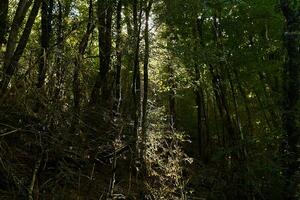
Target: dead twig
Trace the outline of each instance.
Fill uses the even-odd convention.
[[[28,194],[28,198],[29,200],[33,200],[33,191],[36,179],[37,174],[40,167],[41,162],[42,158],[42,153],[37,161],[36,160],[35,166],[32,177],[32,179],[29,189]]]
[[[21,130],[20,128],[13,130],[0,135],[0,137],[3,137],[13,133],[17,132]]]

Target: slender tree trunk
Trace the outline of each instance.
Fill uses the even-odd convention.
[[[89,39],[95,27],[94,23],[93,22],[93,1],[89,0],[89,17],[86,31],[81,40],[79,44],[78,52],[75,58],[75,63],[73,75],[73,105],[73,117],[71,126],[70,131],[72,133],[76,133],[79,122],[81,107],[80,108],[81,100],[80,79],[80,72],[82,68],[83,63],[83,57],[88,44]]]
[[[250,104],[248,99],[247,98],[246,93],[243,87],[242,86],[242,82],[241,82],[236,68],[233,68],[233,71],[235,79],[237,83],[238,90],[243,99],[246,111],[247,118],[247,122],[248,128],[249,133],[252,133],[253,131],[252,118],[249,105]]]
[[[134,34],[134,51],[133,70],[132,85],[133,105],[133,109],[134,129],[134,134],[137,139],[138,137],[138,132],[140,113],[140,102],[141,98],[140,91],[140,67],[139,65],[140,57],[139,53],[140,49],[140,38],[141,18],[141,10],[139,16],[138,11],[138,0],[133,0],[133,14]]]
[[[167,58],[167,62],[168,62],[166,67],[167,75],[167,83],[169,87],[168,94],[168,117],[169,125],[171,129],[176,128],[176,96],[175,98],[176,92],[175,71],[175,67],[171,57],[169,57]],[[171,46],[170,42],[167,42],[167,48],[170,48]],[[167,19],[167,24],[171,24],[170,19]],[[173,32],[172,28],[174,27],[170,26],[170,31]]]
[[[112,15],[112,5],[110,0],[101,1],[103,0],[98,0],[97,12],[98,20],[98,27],[99,59],[99,72],[96,78],[96,81],[93,90],[92,90],[90,102],[92,105],[98,102],[100,96],[99,91],[101,94],[102,100],[108,100],[109,96],[108,77],[108,73],[110,69],[111,55],[111,37]]]
[[[27,12],[29,8],[32,3],[32,0],[20,0],[18,4],[18,6],[16,10],[12,24],[10,28],[10,30],[8,40],[7,42],[5,55],[4,62],[4,70],[7,68],[10,63],[11,59],[13,55],[17,44],[18,34],[21,26],[25,18]]]
[[[116,179],[117,162],[116,148],[114,148],[114,150],[112,162],[112,173],[110,182],[108,192],[108,197],[107,199],[113,198],[114,191]]]
[[[199,152],[200,157],[203,162],[206,163],[208,162],[208,156],[207,154],[209,146],[208,145],[208,132],[209,128],[208,128],[206,112],[205,108],[205,104],[204,93],[203,89],[198,83],[200,80],[200,73],[198,67],[199,66],[195,66],[195,76],[196,82],[195,97],[196,95],[195,101],[197,108],[197,124]]]
[[[145,145],[147,134],[146,136],[147,126],[147,112],[148,92],[148,75],[149,55],[150,47],[149,42],[149,17],[152,4],[152,0],[150,0],[147,6],[145,13],[145,27],[144,34],[145,50],[144,61],[143,65],[144,69],[144,89],[142,107],[142,147],[141,145],[142,151],[142,155],[144,155]]]
[[[42,0],[41,13],[41,29],[40,46],[40,54],[38,59],[38,63],[39,67],[38,70],[37,85],[36,83],[37,89],[39,89],[43,88],[46,76],[46,70],[48,67],[48,53],[52,28],[52,16],[53,4],[53,0]],[[40,98],[41,95],[37,95],[36,98],[36,103],[34,109],[37,113],[41,109],[42,105]],[[39,90],[39,94],[42,94],[41,90],[40,92]]]
[[[54,102],[57,102],[61,97],[61,92],[63,81],[63,70],[64,66],[62,66],[62,55],[64,47],[64,42],[63,23],[64,19],[63,6],[59,0],[58,2],[58,7],[57,26],[56,40],[57,44],[57,52],[55,58],[56,71],[54,72],[56,76],[56,77],[54,80],[55,85],[53,86],[54,90],[53,89],[54,94],[52,95],[54,98]]]
[[[10,64],[12,56],[14,55],[14,53],[17,43],[19,30],[25,18],[25,16],[32,2],[32,0],[20,0],[14,16],[13,21],[11,25],[9,34],[8,39],[6,45],[6,49],[4,57],[3,69],[2,78],[0,84],[0,98],[3,96],[7,88],[6,88],[10,79],[9,75],[5,73]]]
[[[133,174],[136,191],[140,195],[142,191],[142,187],[139,180],[140,176],[139,172],[141,168],[140,164],[141,160],[140,148],[139,131],[140,124],[141,104],[141,93],[140,88],[141,90],[140,77],[140,39],[141,25],[142,9],[141,5],[142,1],[138,0],[132,0],[133,34],[133,45],[134,43],[133,50],[133,66],[132,85],[131,89],[132,91],[133,107],[132,111],[133,125],[133,135],[135,142],[133,153],[134,153],[133,157],[135,161],[133,169],[134,169]]]
[[[228,142],[230,148],[234,147],[239,144],[242,136],[238,124],[234,122],[230,113],[228,101],[227,96],[227,92],[225,88],[225,74],[228,70],[227,62],[219,62],[215,70],[212,65],[208,66],[212,76],[212,80],[216,99],[218,103],[220,114],[223,119],[224,125],[227,131],[229,141]],[[222,30],[220,24],[220,17],[214,16],[213,18],[214,34],[215,38],[216,46],[220,50],[220,56],[224,56],[222,40]],[[233,161],[237,161],[237,165],[240,165],[242,160],[244,160],[246,155],[244,154],[245,152],[244,148],[239,148],[231,155],[233,160]],[[220,14],[220,11],[216,12]]]
[[[124,5],[123,13],[124,15],[124,23],[126,27],[126,31],[127,33],[125,38],[124,39],[123,55],[124,59],[123,64],[124,62],[124,69],[122,72],[122,92],[124,97],[127,96],[131,96],[132,94],[132,74],[131,72],[133,67],[134,51],[135,46],[134,42],[134,38],[133,29],[131,8],[132,6],[130,1],[123,1]],[[122,106],[120,107],[121,111],[121,113],[132,113],[133,106],[133,98],[129,98],[129,100],[127,101],[122,101]]]
[[[50,43],[51,34],[52,30],[52,16],[53,4],[53,0],[43,0],[42,4],[41,25],[41,51],[39,59],[39,72],[38,77],[37,88],[41,88],[44,85],[46,72],[48,63],[48,51]]]
[[[103,51],[105,56],[105,64],[102,71],[103,71],[103,76],[102,78],[103,82],[101,88],[102,86],[102,93],[103,99],[109,100],[110,98],[110,93],[109,88],[110,90],[108,79],[108,73],[110,69],[111,58],[111,54],[112,36],[112,22],[113,6],[111,1],[109,1],[109,2],[106,15],[106,21],[105,26],[106,24],[105,36],[106,40],[105,41],[105,50]]]
[[[0,27],[0,51],[2,47],[2,45],[6,43],[6,37],[8,25],[8,19],[7,21],[8,14],[8,10],[9,0],[1,0],[0,3],[0,22],[1,20]]]
[[[201,79],[201,72],[200,72],[198,63],[195,63],[195,97],[195,101],[197,108],[197,121],[198,137],[199,153],[201,160],[205,163],[209,162],[208,161],[208,155],[209,145],[208,147],[209,139],[209,129],[207,121],[207,116],[205,107],[205,103],[203,87],[200,85]],[[197,41],[198,38],[201,48],[205,48],[203,34],[203,29],[204,15],[200,18],[197,17],[196,22],[196,26],[194,32],[194,36]],[[195,46],[195,56],[197,51],[197,46]]]
[[[148,71],[150,47],[149,40],[149,18],[152,4],[152,0],[150,0],[147,5],[145,11],[145,28],[144,33],[145,51],[143,67],[144,75],[144,86],[142,106],[142,131],[141,152],[141,164],[142,170],[141,168],[142,176],[142,192],[143,190],[141,197],[145,199],[144,195],[146,191],[145,183],[147,175],[146,163],[145,160],[146,152],[147,130],[147,113],[148,93]]]
[[[168,92],[168,96],[169,110],[168,108],[169,114],[169,124],[171,128],[175,128],[176,126],[176,100],[175,96],[176,88],[175,77],[174,66],[170,65],[172,64],[170,62],[167,66],[168,74],[168,84],[170,88]]]
[[[227,139],[226,143],[231,151],[228,156],[229,160],[228,165],[231,171],[232,171],[227,181],[230,184],[234,183],[241,185],[248,181],[244,174],[248,169],[246,165],[245,159],[247,159],[246,150],[243,145],[242,140],[243,136],[239,127],[239,120],[234,120],[232,115],[229,110],[230,106],[227,95],[226,87],[226,74],[230,85],[232,89],[233,99],[235,102],[235,94],[234,89],[232,83],[230,83],[231,79],[230,74],[228,74],[228,64],[225,59],[225,61],[219,61],[214,69],[212,65],[208,66],[212,77],[212,81],[216,99],[218,104],[220,114],[223,121],[223,124],[226,129]],[[222,57],[226,56],[224,52],[223,37],[221,23],[221,10],[216,10],[216,14],[213,18],[214,33],[216,46],[219,51],[218,56]],[[241,190],[237,191],[233,198],[240,199],[252,199],[252,194],[248,194],[247,192],[249,189],[245,187],[242,187]],[[233,173],[239,173],[239,175],[236,179],[233,175]],[[232,198],[232,194],[228,193],[225,195]]]
[[[229,142],[231,147],[236,143],[236,133],[235,128],[233,124],[229,110],[227,101],[225,97],[225,90],[221,82],[223,81],[221,77],[218,72],[215,72],[212,65],[211,64],[209,68],[212,78],[212,83],[214,91],[217,104],[221,118],[223,122],[223,124],[226,129],[228,136]]]
[[[121,41],[122,43],[121,34],[121,30],[122,10],[122,0],[118,0],[117,6],[116,29],[117,34],[116,39],[116,89],[115,93],[116,103],[116,112],[119,112],[119,110],[121,102],[121,74],[122,58],[122,54]]]
[[[286,20],[284,37],[283,38],[284,46],[287,52],[286,60],[283,66],[283,115],[282,113],[283,128],[285,132],[284,146],[283,149],[285,160],[284,166],[286,170],[284,174],[287,182],[285,190],[284,199],[291,200],[295,200],[300,198],[295,196],[296,194],[299,181],[298,179],[297,181],[295,176],[299,171],[299,125],[297,125],[299,109],[298,110],[299,96],[299,91],[300,87],[299,82],[300,56],[300,45],[299,41],[300,19],[299,13],[291,5],[293,1],[285,0],[281,0],[281,9]]]
[[[240,133],[240,139],[243,140],[244,140],[243,130],[242,129],[242,125],[240,119],[240,114],[238,110],[238,106],[236,90],[234,86],[233,81],[231,76],[231,72],[228,68],[227,66],[226,70],[227,69],[229,85],[231,92],[233,102],[232,103],[234,108],[235,116],[235,122],[237,127],[235,128],[238,128],[238,132]]]
[[[19,61],[23,53],[28,41],[30,33],[36,17],[38,13],[41,3],[42,0],[35,0],[23,32],[19,41],[18,45],[16,49],[12,55],[8,55],[9,60],[5,60],[4,71],[4,75],[3,79],[1,83],[1,90],[0,96],[4,94],[13,75],[16,70]],[[7,52],[7,54],[11,54],[11,52]],[[16,41],[16,38],[12,39]]]

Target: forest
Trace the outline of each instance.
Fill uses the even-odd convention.
[[[0,200],[115,200],[119,199],[138,200],[300,200],[300,0],[0,0]]]

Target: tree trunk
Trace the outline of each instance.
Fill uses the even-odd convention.
[[[299,14],[295,8],[290,8],[293,1],[285,0],[281,0],[281,9],[286,20],[284,37],[283,38],[284,46],[287,52],[286,58],[283,67],[283,112],[282,116],[283,126],[285,133],[284,137],[285,137],[284,141],[283,152],[285,160],[284,167],[286,169],[284,174],[286,178],[286,186],[285,190],[284,199],[291,200],[296,200],[297,184],[299,180],[297,181],[295,176],[299,170],[299,126],[297,125],[298,117],[299,89],[300,89],[299,82],[300,54],[299,33],[300,27],[300,23]]]
[[[96,78],[96,81],[93,90],[92,90],[90,102],[92,105],[98,102],[99,98],[99,92],[101,92],[102,101],[103,100],[107,101],[109,97],[108,77],[108,73],[110,69],[111,55],[111,37],[112,15],[112,6],[109,0],[104,1],[98,0],[97,14],[98,18],[98,27],[99,59],[99,72]]]
[[[137,139],[138,134],[138,130],[140,114],[140,102],[141,98],[140,91],[140,70],[139,61],[140,57],[139,53],[140,47],[140,42],[141,14],[141,10],[139,16],[138,11],[138,0],[133,0],[133,14],[134,34],[134,53],[133,68],[132,87],[133,103],[133,107],[134,131],[134,135]]]
[[[209,129],[207,119],[207,115],[205,107],[205,102],[204,95],[203,86],[201,86],[201,73],[199,69],[199,65],[196,61],[195,66],[195,84],[195,101],[197,108],[197,121],[198,137],[199,153],[201,160],[205,163],[209,162],[208,161],[209,141]],[[201,48],[205,48],[204,40],[203,35],[203,28],[204,16],[201,16],[200,20],[197,16],[194,33],[195,40],[199,39],[199,41]],[[197,45],[195,48],[195,55],[197,55]]]
[[[55,79],[53,76],[54,85],[52,86],[53,88],[53,95],[50,95],[54,97],[54,102],[57,102],[61,97],[61,88],[63,83],[63,79],[64,73],[63,75],[64,67],[62,64],[62,57],[64,46],[64,38],[63,27],[64,15],[63,10],[64,10],[63,6],[59,0],[58,2],[58,8],[57,25],[56,40],[57,44],[57,48],[55,58],[55,64],[56,68],[54,73],[56,74]]]
[[[48,50],[50,42],[51,35],[52,29],[52,16],[53,4],[53,0],[43,0],[42,4],[41,25],[41,51],[39,59],[39,72],[38,77],[37,88],[41,88],[44,85],[46,72],[48,63]]]
[[[8,9],[9,1],[7,0],[1,0],[0,3],[0,22],[1,20],[0,27],[0,50],[2,47],[2,45],[6,43],[6,39],[5,39],[7,31],[8,25],[8,19],[7,21],[8,13]]]
[[[4,69],[6,69],[10,63],[11,59],[13,55],[17,44],[18,34],[20,28],[25,18],[27,12],[32,2],[32,0],[20,0],[20,1],[16,10],[13,21],[11,26],[7,43],[6,48],[5,56],[4,61]]]
[[[176,103],[175,94],[176,88],[175,79],[175,73],[173,68],[174,68],[170,62],[167,66],[168,74],[168,84],[170,88],[168,92],[168,96],[169,110],[168,108],[169,114],[169,124],[171,128],[175,128],[176,126]]]
[[[93,23],[93,1],[89,0],[89,17],[86,31],[81,40],[79,44],[79,47],[78,52],[75,58],[75,63],[73,75],[73,101],[74,105],[73,110],[73,117],[70,130],[70,133],[76,133],[79,122],[81,107],[80,108],[81,100],[80,79],[80,72],[82,68],[83,57],[88,44],[89,39],[95,27]]]
[[[197,108],[197,124],[199,152],[200,157],[203,162],[206,163],[208,162],[208,154],[207,154],[209,146],[208,145],[208,130],[207,117],[205,108],[205,104],[204,93],[203,88],[199,85],[200,77],[200,73],[198,67],[199,66],[195,66],[195,76],[196,82],[195,97],[196,95],[195,101]]]
[[[140,79],[140,67],[139,63],[140,59],[140,38],[141,24],[142,10],[141,5],[141,1],[137,0],[132,0],[133,34],[133,66],[132,85],[131,89],[132,91],[133,107],[132,111],[133,127],[133,137],[135,141],[133,153],[133,157],[135,161],[133,168],[132,166],[133,171],[133,175],[135,182],[136,189],[139,195],[141,195],[142,189],[139,178],[140,176],[139,172],[141,168],[140,163],[141,154],[140,153],[140,147],[139,132],[138,132],[140,125],[141,103],[141,97],[140,86],[141,88]]]
[[[150,0],[146,8],[145,13],[145,27],[144,34],[145,50],[144,61],[143,65],[144,75],[144,86],[142,108],[142,144],[141,148],[142,156],[144,156],[145,145],[146,141],[147,121],[147,112],[148,92],[148,75],[149,55],[149,50],[150,52],[149,43],[149,17],[152,4],[152,0]]]
[[[121,30],[122,10],[122,0],[119,0],[117,6],[116,30],[117,34],[116,39],[116,79],[116,88],[115,95],[116,103],[115,108],[116,112],[119,112],[119,110],[121,102],[121,74],[122,58],[122,54],[121,41],[122,43],[121,34]]]
[[[143,67],[144,73],[144,86],[142,106],[142,123],[141,154],[141,163],[142,185],[142,192],[143,190],[141,197],[145,199],[144,195],[146,191],[145,181],[147,176],[147,172],[145,158],[146,154],[147,128],[147,113],[148,93],[148,70],[150,49],[149,38],[149,18],[152,4],[152,0],[150,0],[145,10],[145,28],[144,33],[145,51]]]
[[[38,13],[40,6],[42,0],[35,0],[29,16],[23,32],[16,49],[12,55],[8,55],[8,60],[5,60],[4,71],[4,75],[3,79],[1,83],[1,87],[2,93],[0,95],[4,94],[13,75],[16,70],[19,61],[23,53],[28,41],[30,33],[36,17]],[[11,54],[11,50],[7,50],[7,54]],[[12,38],[12,40],[16,41],[16,38]],[[15,41],[13,45],[14,46],[15,45]],[[7,42],[10,43],[10,42],[11,41]],[[9,44],[6,45],[9,46]]]

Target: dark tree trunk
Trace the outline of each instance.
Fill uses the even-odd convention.
[[[300,45],[299,41],[300,19],[299,12],[297,12],[295,8],[290,8],[293,1],[285,0],[281,0],[281,9],[286,20],[284,37],[283,38],[284,46],[287,52],[286,60],[283,66],[283,115],[282,113],[283,128],[285,132],[285,138],[284,142],[283,151],[285,159],[284,168],[286,169],[285,173],[286,181],[287,181],[285,190],[284,199],[291,200],[295,200],[300,197],[296,197],[297,185],[299,181],[297,181],[295,176],[299,170],[299,126],[296,124],[299,119],[298,115],[299,109],[298,110],[299,96],[299,88],[300,90],[299,81],[300,57]]]
[[[17,43],[18,35],[21,25],[23,22],[25,18],[25,16],[32,2],[32,0],[20,0],[20,1],[16,10],[13,21],[11,26],[7,43],[6,48],[4,63],[4,69],[6,69],[10,63],[10,61],[14,53]]]
[[[176,91],[175,72],[174,68],[175,68],[174,64],[171,59],[173,58],[171,57],[166,58],[168,59],[166,68],[167,74],[167,83],[169,87],[168,94],[167,93],[168,101],[168,120],[170,129],[176,128],[176,97],[175,99]],[[166,24],[168,24],[170,29],[170,32],[169,35],[170,39],[174,40],[177,38],[173,36],[170,33],[174,32],[174,28],[172,24],[172,19],[169,17],[167,17],[166,20]],[[166,45],[167,45],[167,48],[172,48],[172,45],[169,40]],[[167,10],[168,10],[172,9],[168,6],[170,5],[168,2],[167,6]]]
[[[57,48],[55,58],[55,64],[56,68],[54,74],[55,72],[56,78],[54,79],[53,80],[55,84],[53,86],[53,92],[54,102],[56,102],[60,99],[61,95],[61,88],[63,83],[63,79],[64,73],[63,74],[64,68],[64,67],[62,64],[62,55],[64,47],[64,35],[63,30],[64,12],[63,14],[64,9],[63,6],[59,0],[58,2],[58,8],[57,25],[56,38]]]
[[[134,125],[133,129],[134,133],[134,136],[137,140],[140,114],[140,103],[141,98],[140,91],[140,70],[139,61],[140,57],[139,53],[140,47],[140,42],[141,14],[141,10],[139,16],[138,11],[138,0],[133,0],[133,14],[134,34],[134,53],[133,68],[132,85],[133,105],[133,113]]]
[[[195,96],[196,96],[195,100],[197,108],[197,119],[198,139],[199,153],[201,160],[205,163],[209,162],[208,161],[209,141],[209,129],[207,120],[207,115],[205,107],[205,99],[204,95],[203,86],[201,86],[201,73],[199,69],[199,67],[197,63],[195,63]],[[199,41],[201,48],[205,47],[204,43],[203,32],[203,28],[204,16],[203,16],[199,19],[197,16],[196,22],[196,26],[194,32],[196,40],[199,39]],[[197,51],[197,47],[195,47],[195,56]]]
[[[139,134],[138,130],[140,126],[141,102],[141,93],[140,88],[141,90],[140,77],[140,39],[141,25],[142,9],[140,0],[132,0],[132,8],[133,30],[133,65],[132,84],[131,88],[133,104],[132,107],[133,131],[133,137],[135,141],[133,148],[133,157],[135,161],[131,167],[133,170],[133,176],[136,181],[134,187],[140,196],[142,191],[142,187],[140,184],[140,179],[139,181],[140,176],[139,172],[141,168],[140,163],[141,162],[140,146]]]
[[[109,0],[104,1],[98,0],[97,12],[98,20],[98,29],[99,55],[99,72],[96,78],[96,82],[92,91],[90,101],[92,105],[98,102],[99,98],[99,92],[101,92],[102,101],[103,100],[107,101],[109,97],[108,74],[110,69],[111,55],[111,42],[112,35],[111,37],[112,17],[112,6],[113,6]]]
[[[150,49],[149,38],[149,18],[152,4],[152,0],[150,0],[146,6],[145,13],[145,28],[144,33],[145,51],[143,67],[144,73],[144,89],[143,93],[142,110],[142,123],[141,154],[141,163],[142,185],[142,193],[141,198],[145,198],[144,195],[146,192],[146,188],[145,183],[147,175],[146,164],[145,160],[146,152],[147,131],[147,117],[148,89],[148,70]]]
[[[233,71],[235,79],[237,83],[237,87],[240,94],[241,95],[244,102],[245,107],[247,116],[247,122],[248,132],[251,133],[253,132],[253,129],[252,118],[249,105],[250,103],[248,99],[247,98],[245,90],[242,86],[243,85],[239,78],[237,69],[235,68],[233,68]]]
[[[5,60],[4,71],[4,75],[3,79],[1,83],[1,87],[2,93],[0,95],[4,94],[13,75],[16,70],[19,61],[23,53],[28,41],[30,33],[36,17],[38,13],[40,6],[42,0],[35,0],[24,29],[20,39],[17,47],[13,54],[8,56],[10,58],[9,60]],[[16,41],[16,38],[12,39]],[[12,52],[6,52],[9,54]]]
[[[168,93],[169,113],[169,124],[171,128],[175,128],[176,126],[176,102],[175,93],[176,89],[175,78],[174,66],[173,66],[170,64],[169,63],[167,67],[168,73],[168,84],[170,88]]]
[[[20,30],[21,25],[25,18],[25,16],[32,2],[32,0],[20,0],[17,7],[10,30],[8,40],[6,44],[6,49],[4,57],[3,70],[2,77],[0,85],[0,97],[3,96],[7,88],[7,86],[10,80],[10,75],[6,74],[7,68],[8,69],[16,47],[17,43],[19,28]]]
[[[205,104],[204,93],[203,89],[199,84],[201,76],[200,77],[200,72],[197,65],[196,67],[195,65],[195,73],[196,85],[195,92],[196,100],[195,98],[197,109],[197,121],[198,137],[199,153],[201,160],[205,163],[209,162],[208,161],[208,152],[209,148],[208,143],[208,132],[209,128],[207,122],[207,117],[205,108]]]
[[[73,101],[74,105],[73,110],[73,117],[71,126],[70,131],[72,133],[76,133],[79,122],[81,108],[80,103],[81,105],[81,100],[80,79],[80,71],[82,68],[83,57],[88,44],[89,39],[95,27],[94,23],[93,22],[93,1],[89,0],[89,15],[87,27],[86,31],[81,40],[79,44],[79,47],[78,52],[75,58],[75,63],[73,75]]]
[[[229,139],[230,140],[226,142],[228,142],[230,147],[233,147],[236,142],[237,138],[237,134],[233,123],[229,111],[227,100],[225,96],[226,96],[225,89],[223,85],[222,81],[224,81],[221,77],[219,73],[214,70],[212,65],[210,65],[209,69],[212,77],[212,83],[215,96],[220,116],[223,122],[223,124],[227,132],[227,139]],[[237,159],[237,157],[234,158]]]
[[[228,75],[228,62],[220,60],[214,65],[209,65],[209,70],[212,77],[212,83],[219,111],[224,127],[226,131],[226,135],[224,144],[226,149],[231,150],[226,156],[231,158],[227,162],[227,164],[232,173],[239,173],[238,178],[230,177],[226,180],[228,184],[235,184],[242,185],[248,181],[244,175],[244,174],[248,169],[246,165],[245,159],[247,158],[246,151],[245,147],[243,146],[242,139],[243,136],[240,130],[239,125],[237,122],[239,120],[234,120],[233,115],[231,112],[230,107],[228,95],[230,95],[226,89],[229,80],[229,86],[232,85],[230,78]],[[221,26],[221,22],[222,18],[220,16],[221,10],[216,10],[216,14],[213,18],[213,25],[215,41],[215,46],[218,50],[217,56],[222,57],[226,56],[224,51],[223,36],[223,31]],[[249,188],[243,187],[234,194],[234,198],[231,193],[224,194],[230,198],[243,199],[252,199],[252,194],[248,194]],[[235,95],[232,91],[233,99],[235,99]]]
[[[145,50],[144,61],[143,65],[144,75],[144,86],[142,106],[142,143],[141,148],[142,156],[144,156],[145,145],[147,137],[146,133],[147,129],[147,113],[148,93],[148,71],[150,47],[149,40],[149,17],[152,4],[152,0],[150,0],[146,8],[145,13],[145,27],[144,34]]]
[[[116,39],[116,60],[117,58],[116,65],[116,89],[115,93],[116,104],[115,108],[116,112],[119,112],[119,110],[121,102],[121,74],[122,58],[122,54],[121,41],[122,43],[121,34],[121,30],[122,10],[122,0],[119,0],[117,4],[117,8],[116,29],[117,34]]]
[[[39,59],[39,72],[38,77],[37,88],[41,88],[44,85],[46,72],[48,63],[48,52],[50,41],[52,29],[52,16],[53,4],[53,0],[43,0],[42,4],[41,25],[41,51]]]
[[[8,9],[9,1],[7,0],[1,0],[0,3],[0,34],[0,50],[2,46],[2,45],[6,43],[6,36],[8,25],[8,19],[7,21],[8,13]]]
[[[229,105],[228,100],[227,93],[225,85],[225,75],[228,71],[227,67],[227,63],[219,61],[216,66],[209,65],[209,70],[212,77],[212,83],[215,95],[221,118],[223,120],[223,124],[226,129],[227,133],[227,140],[228,138],[227,144],[229,148],[233,148],[238,145],[239,146],[241,138],[241,134],[238,126],[233,119],[229,109]],[[220,17],[214,16],[213,18],[213,22],[214,34],[216,46],[219,50],[219,56],[224,56],[222,40],[222,30],[220,24]],[[246,158],[244,152],[246,151],[240,147],[239,148],[235,148],[236,150],[232,152],[231,156],[233,161],[236,162],[236,165],[240,165],[242,160]],[[220,14],[220,11],[216,12]]]

